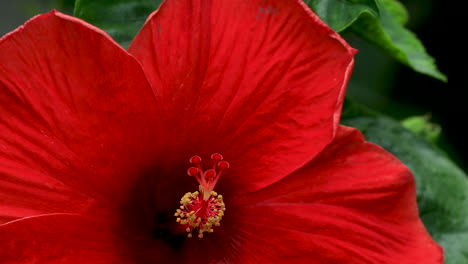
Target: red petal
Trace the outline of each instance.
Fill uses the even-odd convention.
[[[163,260],[167,261],[163,255],[158,256],[158,252],[163,252],[161,247],[152,247],[154,258],[150,259],[144,259],[144,247],[138,247],[134,240],[129,240],[120,234],[110,229],[105,222],[85,216],[69,214],[53,214],[25,218],[0,225],[0,263],[11,264],[37,263],[46,264],[66,264],[73,263],[88,264],[153,263]]]
[[[429,263],[443,263],[442,249],[430,238],[419,218],[415,195],[414,180],[409,170],[394,157],[376,145],[364,142],[362,135],[355,129],[342,127],[334,141],[313,161],[304,168],[279,182],[244,198],[252,204],[232,212],[237,216],[237,230],[233,231],[238,241],[243,241],[245,254],[253,254],[261,246],[256,257],[265,261],[269,260],[287,258],[293,263]]]
[[[53,11],[47,14],[37,16],[18,29],[0,39],[0,143],[0,223],[22,217],[50,212],[107,213],[95,208],[120,206],[125,200],[129,189],[155,159],[161,134],[159,130],[160,122],[155,96],[138,62],[121,48],[102,31],[75,18]]]
[[[182,0],[164,2],[158,11],[152,14],[129,48],[129,52],[135,55],[141,62],[153,87],[157,90],[176,154],[185,160],[194,154],[222,153],[231,164],[230,173],[233,177],[219,183],[236,190],[254,190],[272,183],[305,164],[332,140],[339,118],[345,86],[352,68],[354,50],[299,1]]]

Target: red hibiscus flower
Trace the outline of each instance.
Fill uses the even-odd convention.
[[[54,11],[34,18],[0,40],[0,263],[421,263],[442,263],[441,249],[432,241],[418,217],[413,177],[406,167],[380,147],[367,143],[356,129],[338,126],[345,87],[353,65],[353,50],[299,1],[273,0],[168,0],[148,20],[126,52],[102,31],[80,20]]]

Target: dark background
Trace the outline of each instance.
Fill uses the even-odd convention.
[[[465,57],[462,51],[458,53],[460,57],[451,59],[456,62],[457,76],[449,72],[449,62],[448,49],[452,50],[451,54],[455,53],[465,42],[454,33],[455,28],[449,28],[447,15],[449,11],[442,1],[424,0],[401,0],[409,12],[409,20],[407,27],[416,34],[423,43],[428,53],[434,57],[440,71],[447,75],[450,83],[445,83],[424,75],[415,72],[384,54],[379,50],[356,38],[351,36],[347,38],[351,44],[360,51],[356,56],[356,65],[347,94],[352,99],[390,116],[399,119],[417,115],[431,115],[431,121],[442,126],[442,135],[437,144],[442,149],[461,167],[467,172],[468,166],[468,146],[467,133],[464,127],[468,117],[468,98],[466,91],[468,84],[466,80],[454,80],[453,77],[466,75],[468,65],[461,60]]]
[[[400,0],[409,11],[409,21],[407,26],[415,33],[424,44],[429,54],[435,58],[440,71],[447,75],[451,83],[457,83],[456,87],[417,73],[397,62],[374,47],[353,36],[345,36],[352,46],[360,50],[356,57],[356,66],[348,90],[348,95],[351,99],[397,119],[403,119],[410,116],[421,115],[430,115],[432,121],[442,126],[442,135],[437,144],[442,149],[466,172],[468,168],[468,148],[464,123],[468,120],[467,116],[468,98],[465,91],[468,87],[467,80],[453,80],[449,71],[448,50],[460,48],[455,42],[462,43],[461,39],[457,40],[455,36],[449,32],[447,18],[443,15],[447,13],[442,1],[430,0]],[[49,11],[53,8],[68,14],[72,13],[74,0],[2,0],[0,4],[0,35],[7,33],[23,23],[33,15]],[[458,72],[465,72],[468,68],[466,63],[457,63]]]

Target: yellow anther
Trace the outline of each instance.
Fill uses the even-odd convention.
[[[176,222],[187,226],[186,231],[189,233],[187,237],[192,237],[192,233],[193,229],[197,229],[199,234],[198,237],[202,239],[204,231],[210,233],[214,232],[212,226],[219,226],[225,211],[225,205],[222,200],[222,196],[212,190],[206,200],[205,197],[204,189],[200,185],[200,192],[187,193],[181,198],[180,203],[181,204],[180,209],[177,209],[175,214],[176,218]]]

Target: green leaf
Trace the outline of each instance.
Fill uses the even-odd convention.
[[[125,48],[128,46],[142,26],[151,12],[155,11],[163,0],[81,0],[77,0],[75,3],[74,15],[104,30],[115,40]]]
[[[378,8],[375,0],[305,0],[304,2],[309,5],[314,12],[328,25],[336,32],[341,32],[347,28],[358,19],[358,17],[364,13],[368,13],[373,16],[378,16]]]
[[[405,8],[397,0],[304,0],[318,16],[333,29],[337,32],[351,32],[368,41],[399,61],[416,71],[433,77],[443,81],[447,80],[446,76],[438,70],[432,57],[428,55],[423,45],[412,32],[404,28],[404,24],[408,21],[408,15]]]
[[[415,116],[407,118],[401,121],[401,124],[406,128],[414,133],[420,137],[425,139],[433,143],[437,143],[436,142],[440,136],[441,131],[441,127],[437,124],[430,122],[430,115],[426,115],[422,116]]]
[[[376,0],[379,11],[379,17],[365,11],[353,24],[350,28],[352,32],[376,46],[402,63],[407,65],[417,72],[422,73],[443,81],[447,81],[447,77],[438,70],[432,57],[428,55],[423,45],[412,32],[404,28],[403,26],[407,19],[407,14],[405,9],[397,0]]]
[[[374,117],[366,116],[346,119],[342,121],[345,125],[353,126],[361,130],[368,140],[383,147],[395,155],[410,168],[415,177],[417,190],[417,199],[421,218],[432,237],[444,248],[446,264],[464,264],[468,262],[468,178],[464,172],[448,159],[446,155],[429,142],[417,136],[402,126],[397,121],[384,117]]]
[[[381,114],[361,104],[359,104],[354,101],[350,99],[346,96],[344,100],[344,102],[341,115],[341,119],[347,119],[357,117],[359,116],[376,117],[380,116]]]

